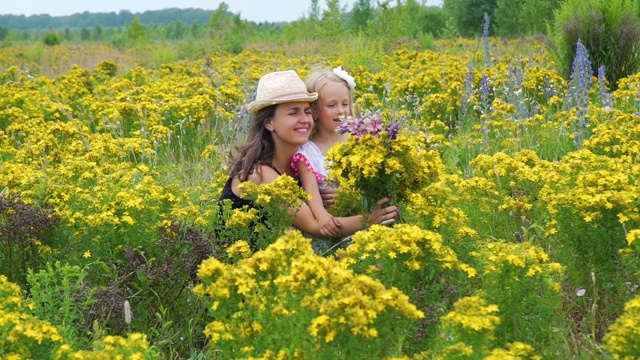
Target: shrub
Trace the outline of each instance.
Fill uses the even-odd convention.
[[[59,45],[61,41],[60,37],[55,31],[51,30],[44,35],[43,42],[46,46],[52,46]]]
[[[109,60],[105,60],[96,65],[93,75],[98,79],[105,80],[114,77],[117,73],[119,66],[118,64],[114,62]]]
[[[525,340],[540,343],[548,342],[552,335],[543,330],[553,324],[554,312],[560,304],[560,284],[564,270],[561,264],[549,261],[549,256],[542,248],[525,242],[521,243],[510,243],[502,240],[498,241],[491,240],[483,244],[479,250],[472,253],[476,257],[479,264],[479,271],[482,275],[482,287],[486,300],[500,308],[500,315],[502,322],[495,327],[495,335],[499,340],[510,341]]]
[[[609,331],[610,331],[604,339],[605,350],[606,349],[613,353],[615,359],[630,359],[640,357],[640,332],[637,330],[640,325],[640,296],[637,296],[625,304],[625,310],[621,317],[614,323],[610,326]]]
[[[346,269],[340,261],[315,255],[309,241],[297,231],[288,232],[264,250],[247,257],[250,252],[247,242],[240,241],[228,249],[230,256],[245,257],[230,266],[212,257],[199,266],[198,276],[202,281],[193,291],[210,303],[209,308],[216,318],[206,326],[204,333],[209,338],[211,348],[226,358],[246,358],[258,356],[265,359],[269,353],[283,359],[286,353],[292,358],[322,359],[337,358],[379,358],[393,351],[393,345],[404,341],[404,333],[409,320],[425,317],[398,288],[387,288],[381,282]]]
[[[17,284],[10,282],[4,275],[0,275],[0,359],[46,359],[62,345],[63,339],[56,328],[49,322],[42,320],[31,314],[32,304],[22,298],[22,290]]]
[[[24,284],[28,268],[36,268],[43,255],[50,252],[50,238],[48,234],[56,225],[57,221],[54,217],[51,209],[36,203],[30,204],[25,203],[19,194],[9,193],[11,194],[0,194],[0,245],[3,249],[0,253],[0,273],[8,275],[9,280]]]
[[[95,301],[93,297],[94,290],[89,287],[85,280],[87,274],[86,269],[57,262],[55,264],[47,263],[45,268],[36,272],[30,269],[27,278],[30,289],[30,299],[35,305],[33,312],[41,319],[57,324],[58,331],[65,339],[67,343],[75,347],[87,345],[84,331],[89,331],[90,325],[88,310]]]

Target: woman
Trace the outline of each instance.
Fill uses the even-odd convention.
[[[294,70],[269,73],[260,79],[257,88],[256,99],[247,106],[253,117],[247,140],[236,147],[236,154],[232,155],[229,178],[219,200],[229,200],[234,208],[240,208],[244,206],[255,207],[252,201],[243,198],[238,186],[241,182],[251,181],[257,184],[269,183],[284,174],[294,177],[293,171],[290,166],[292,157],[298,147],[307,142],[313,127],[310,104],[317,99],[318,94],[307,92],[306,86]],[[308,206],[303,204],[295,216],[292,226],[312,236],[320,238],[349,236],[357,231],[397,217],[397,206],[381,207],[388,199],[384,198],[378,201],[370,215],[338,218],[340,225],[336,231],[324,231]]]

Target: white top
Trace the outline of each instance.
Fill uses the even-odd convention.
[[[299,172],[297,164],[301,159],[306,164],[308,169],[313,172],[318,182],[318,188],[333,187],[326,183],[328,176],[328,170],[326,166],[325,157],[321,152],[317,145],[311,141],[308,141],[297,149],[293,156],[291,165],[294,170],[296,175],[299,176]]]

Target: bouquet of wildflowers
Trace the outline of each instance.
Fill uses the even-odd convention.
[[[395,204],[401,205],[414,193],[434,181],[444,168],[438,153],[427,148],[424,134],[417,133],[408,135],[402,132],[398,123],[392,122],[385,125],[379,112],[366,117],[345,119],[336,131],[351,134],[348,141],[334,145],[327,153],[327,159],[330,179],[337,183],[342,189],[360,192],[365,210],[370,210],[377,200],[389,196]]]

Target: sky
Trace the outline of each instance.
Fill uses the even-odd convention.
[[[91,1],[67,0],[1,0],[0,9],[0,14],[26,15],[43,14],[48,14],[52,16],[63,16],[86,11],[93,12],[118,12],[122,10],[128,10],[134,13],[143,12],[147,10],[157,10],[169,8],[198,8],[208,10],[216,10],[222,0],[95,0]],[[236,14],[240,13],[240,17],[244,20],[259,22],[268,21],[268,22],[293,21],[307,15],[311,4],[311,0],[225,0],[230,12]],[[444,0],[426,0],[426,6],[441,6]],[[350,10],[357,0],[341,0],[341,4]],[[325,8],[325,0],[319,0],[320,8]],[[376,0],[371,2],[376,4]]]

